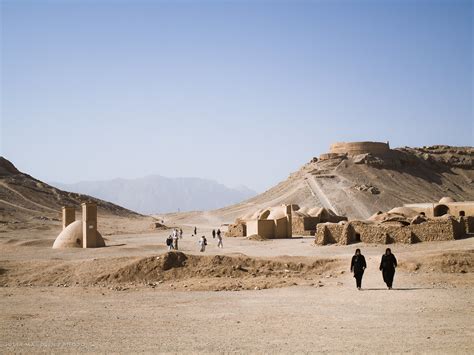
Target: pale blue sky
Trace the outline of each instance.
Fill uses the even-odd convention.
[[[68,182],[119,177],[137,177],[154,174],[211,178],[230,186],[243,184],[260,191],[272,186],[315,156],[326,151],[332,141],[389,140],[392,146],[419,146],[436,144],[474,145],[473,120],[473,6],[471,1],[181,1],[1,1],[1,44],[2,74],[0,152],[21,169],[42,180]]]

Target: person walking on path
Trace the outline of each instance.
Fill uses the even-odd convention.
[[[352,271],[356,280],[356,286],[358,290],[361,290],[362,277],[367,266],[365,258],[361,253],[360,249],[356,249],[355,254],[352,258],[351,263],[351,273]]]
[[[178,250],[178,240],[179,238],[177,230],[175,234],[174,232],[173,239],[174,249],[177,250]]]
[[[168,247],[168,251],[171,251],[173,248],[173,240],[172,235],[169,235],[167,239],[166,240],[166,244]]]
[[[183,231],[181,227],[179,230],[179,239],[182,239],[183,235]]]
[[[218,239],[221,235],[221,233],[220,229],[218,229],[216,235],[217,233]]]
[[[205,237],[206,236],[202,236],[199,241],[200,247],[200,252],[205,252],[205,249],[207,245],[207,241]]]
[[[194,227],[194,235],[197,235],[197,227]]]
[[[222,237],[220,231],[217,235],[218,244],[217,245],[218,248],[223,248],[223,242]]]
[[[216,236],[216,232],[214,228],[212,231],[212,234],[213,240]]]
[[[391,248],[387,248],[385,254],[382,256],[380,266],[379,268],[381,272],[382,270],[383,279],[387,286],[390,291],[392,288],[395,271],[395,269],[397,266],[397,261],[395,257],[391,252]]]

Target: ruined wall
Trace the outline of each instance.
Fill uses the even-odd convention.
[[[463,217],[462,220],[464,222],[465,228],[465,232],[468,233],[474,233],[474,217],[470,216],[466,217]]]
[[[390,233],[395,234],[394,232],[401,227],[393,225],[384,225],[372,223],[368,223],[360,221],[355,221],[350,223],[354,230],[354,242],[375,243],[386,244],[392,242],[389,235]]]
[[[298,236],[304,236],[315,235],[317,225],[320,221],[318,217],[308,217],[298,216],[292,215],[292,232],[293,236],[297,235]]]
[[[340,241],[344,227],[345,226],[333,223],[321,223],[317,225],[315,242],[320,245],[324,245],[336,243]]]
[[[316,239],[316,243],[322,245],[333,243],[337,243],[343,245],[358,242],[383,244],[398,243],[413,243],[427,241],[453,240],[465,237],[465,220],[458,221],[452,218],[440,218],[419,224],[414,224],[406,226],[397,223],[389,224],[384,224],[370,223],[362,221],[353,221],[344,225],[329,223],[319,224],[317,228]]]
[[[367,153],[371,153],[375,155],[386,153],[390,151],[389,143],[377,142],[338,142],[330,145],[330,153],[337,154],[342,154],[346,153],[349,155],[355,155]]]
[[[238,222],[240,223],[231,224],[228,226],[228,230],[225,234],[226,237],[244,237],[247,235],[246,232],[246,224],[243,222]]]
[[[464,235],[464,229],[461,223],[457,221],[450,218],[443,218],[436,220],[431,220],[421,224],[407,226],[414,236],[416,238],[415,241],[431,241],[452,240],[462,238]]]
[[[320,160],[322,161],[332,159],[340,158],[344,159],[346,158],[346,154],[332,153],[322,153],[324,154],[320,154],[319,159]]]

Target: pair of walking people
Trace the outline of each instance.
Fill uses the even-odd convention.
[[[382,256],[380,265],[379,269],[382,273],[383,279],[386,284],[388,289],[392,289],[393,282],[395,271],[396,266],[397,268],[397,261],[395,257],[391,252],[391,248],[387,248],[384,255]],[[361,289],[363,275],[365,270],[367,266],[365,258],[361,253],[360,249],[356,249],[355,254],[352,258],[351,263],[351,270],[354,274],[354,278],[356,279],[356,285],[359,290]]]
[[[212,231],[212,235],[213,239],[217,236],[218,242],[217,247],[222,248],[223,248],[223,244],[222,237],[220,229],[217,229],[217,233],[214,228]]]

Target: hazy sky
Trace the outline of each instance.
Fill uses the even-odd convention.
[[[313,157],[328,150],[330,143],[336,141],[371,140],[390,141],[392,146],[419,146],[436,144],[474,145],[473,116],[473,5],[470,1],[133,1],[1,1],[1,44],[2,74],[0,152],[24,171],[42,180],[68,182],[119,177],[137,177],[154,174],[211,178],[230,186],[243,184],[261,191],[280,181]]]

